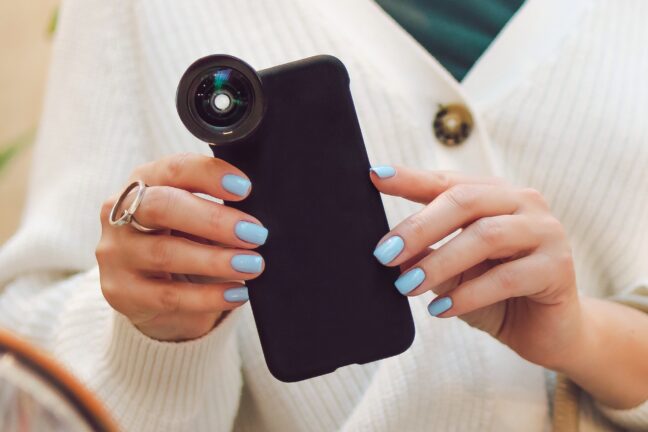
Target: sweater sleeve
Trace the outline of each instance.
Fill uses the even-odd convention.
[[[121,189],[133,167],[151,158],[150,141],[138,100],[137,54],[130,0],[68,0],[62,4],[42,118],[35,148],[26,210],[19,230],[0,250],[0,324],[49,350],[98,395],[125,430],[229,430],[233,423],[238,407],[242,379],[236,337],[237,313],[232,313],[211,332],[198,340],[180,343],[164,343],[146,338],[125,318],[112,310],[102,296],[93,253],[101,232],[98,217],[102,201]]]
[[[596,405],[608,419],[627,430],[636,431],[643,431],[648,430],[648,401],[645,401],[644,403],[634,408],[625,410],[618,410],[598,404]]]
[[[181,343],[161,342],[150,339],[137,330],[128,319],[110,308],[101,294],[97,267],[64,279],[52,274],[31,275],[19,278],[6,287],[0,299],[0,310],[12,312],[0,315],[0,325],[11,329],[47,349],[97,395],[125,431],[231,430],[237,412],[242,384],[236,327],[239,317],[238,311],[231,312],[213,331],[198,339]]]

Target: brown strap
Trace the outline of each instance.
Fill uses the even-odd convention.
[[[572,382],[564,375],[558,373],[556,380],[555,391],[553,401],[553,417],[552,432],[578,432],[579,428],[579,414],[580,416],[579,404],[580,388]]]
[[[28,368],[50,384],[74,406],[93,431],[106,432],[117,432],[119,428],[101,401],[73,375],[48,354],[25,340],[4,329],[0,329],[0,354],[9,353],[19,359],[24,366]]]

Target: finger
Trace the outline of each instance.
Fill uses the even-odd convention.
[[[451,171],[431,171],[414,169],[401,166],[377,166],[371,168],[370,173],[371,181],[380,192],[390,195],[397,196],[413,201],[427,204],[442,193],[456,185],[465,184],[482,184],[501,185],[505,184],[505,180],[494,177],[483,177],[471,176]]]
[[[125,244],[122,249],[122,260],[129,268],[147,273],[154,272],[161,272],[177,274],[186,274],[217,277],[224,280],[248,280],[256,277],[264,270],[264,262],[262,257],[257,253],[240,249],[224,248],[218,246],[197,243],[187,239],[168,235],[158,236],[142,235]]]
[[[510,298],[528,296],[540,293],[549,285],[553,277],[550,271],[551,267],[548,256],[541,254],[534,254],[516,260],[504,263],[494,267],[479,277],[463,283],[445,295],[436,298],[428,305],[428,310],[431,315],[445,318],[455,316],[460,316],[505,300]]]
[[[244,198],[250,193],[251,183],[248,178],[242,171],[230,164],[220,159],[192,153],[183,153],[167,156],[163,158],[140,166],[132,173],[131,180],[140,179],[149,185],[162,186],[170,186],[192,192],[199,192],[230,201],[238,201]]]
[[[423,252],[411,258],[405,262],[400,265],[400,269],[406,274],[406,271],[414,266],[420,261],[434,252],[434,248],[428,247]],[[433,287],[432,289],[436,294],[449,291],[458,285],[459,276],[449,279],[444,282]],[[416,279],[417,275],[413,275],[409,277],[412,279]]]
[[[268,232],[257,219],[239,210],[204,199],[184,190],[163,186],[154,186],[147,188],[142,201],[135,215],[138,222],[147,227],[169,229],[182,232],[200,237],[230,246],[248,248],[255,247],[264,243],[267,237]]]
[[[401,271],[404,271],[412,267],[420,261],[435,251],[432,247],[428,247],[422,251],[401,264],[400,267]]]
[[[392,266],[401,264],[427,247],[436,243],[455,231],[480,218],[514,213],[518,207],[518,199],[513,189],[507,186],[481,185],[461,185],[455,186],[442,194],[420,211],[409,217],[399,224],[381,240],[374,253],[376,257],[382,264]]]
[[[104,296],[111,306],[128,317],[136,324],[145,322],[161,314],[219,312],[233,309],[248,300],[246,287],[236,282],[204,284],[198,284],[173,280],[133,277],[127,290],[110,289],[110,285],[102,285]]]
[[[542,240],[541,234],[530,217],[519,215],[504,215],[492,217],[482,218],[473,223],[456,236],[429,255],[416,263],[399,277],[395,284],[400,293],[404,295],[418,295],[462,273],[484,261],[522,255],[539,246]]]

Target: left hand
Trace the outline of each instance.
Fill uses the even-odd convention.
[[[472,177],[453,172],[421,171],[401,167],[372,169],[371,180],[379,191],[425,204],[423,209],[400,223],[379,242],[375,255],[386,266],[401,266],[403,274],[396,284],[400,292],[413,297],[432,289],[438,296],[427,306],[431,315],[443,318],[457,316],[473,326],[488,332],[529,361],[551,368],[558,367],[582,333],[583,323],[570,246],[562,225],[552,214],[542,195],[533,189],[516,187],[496,178]],[[431,246],[459,229],[460,233],[435,250]]]

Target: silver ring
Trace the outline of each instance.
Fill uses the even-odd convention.
[[[144,233],[153,233],[163,231],[159,229],[146,227],[142,225],[136,220],[134,215],[143,199],[147,186],[143,181],[137,180],[129,185],[122,193],[113,206],[109,215],[109,223],[114,226],[121,226],[130,224],[137,230]],[[129,207],[123,211],[119,218],[116,218],[117,212],[130,192],[136,188],[137,189],[135,198]]]

